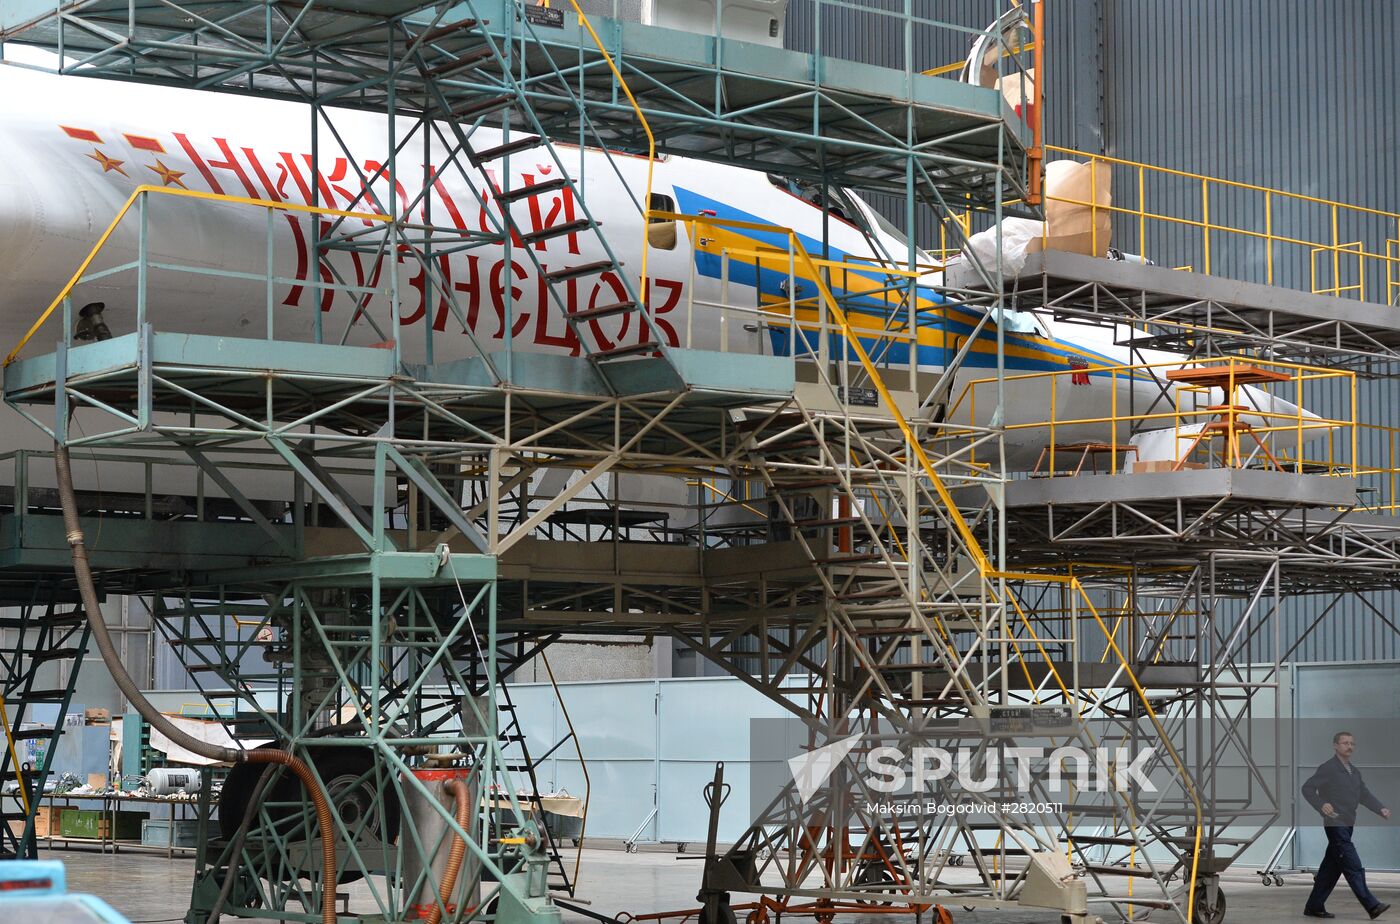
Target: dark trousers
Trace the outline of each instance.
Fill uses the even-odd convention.
[[[1315,876],[1315,883],[1305,906],[1306,911],[1321,911],[1339,878],[1344,876],[1351,889],[1363,906],[1368,911],[1378,905],[1379,901],[1370,891],[1366,882],[1365,871],[1352,840],[1353,827],[1349,826],[1329,826],[1324,829],[1329,845]]]

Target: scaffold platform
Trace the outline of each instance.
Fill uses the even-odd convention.
[[[1151,265],[1054,250],[1028,254],[1021,271],[1004,279],[1003,292],[1019,310],[1044,312],[1052,318],[1090,323],[1136,325],[1131,342],[1135,347],[1193,354],[1203,349],[1222,355],[1243,351],[1263,351],[1272,358],[1351,369],[1362,375],[1392,376],[1400,372],[1400,317],[1393,306]],[[950,272],[949,284],[977,288],[980,284],[972,271]]]

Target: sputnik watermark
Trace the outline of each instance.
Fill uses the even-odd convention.
[[[1127,792],[1135,789],[1151,793],[1159,791],[1146,772],[1156,753],[1152,746],[1140,749],[1099,747],[1091,750],[1070,745],[1049,750],[1035,747],[969,748],[914,747],[908,751],[890,746],[870,748],[864,755],[865,787],[879,793],[902,793],[911,785],[914,794],[954,783],[968,793],[986,793],[1013,781],[1003,776],[1003,766],[1012,771],[1016,791],[1030,793],[1033,781],[1041,792],[1060,793],[1072,789],[1079,792]],[[857,734],[788,759],[788,765],[803,803],[808,802],[827,782],[863,737]]]

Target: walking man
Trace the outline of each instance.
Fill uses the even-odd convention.
[[[1376,919],[1391,906],[1376,899],[1367,886],[1364,868],[1351,837],[1358,807],[1362,805],[1388,820],[1392,813],[1367,789],[1359,769],[1350,762],[1355,749],[1355,738],[1350,732],[1342,731],[1333,736],[1335,756],[1322,764],[1302,786],[1302,795],[1323,817],[1328,847],[1316,874],[1313,888],[1304,908],[1304,916],[1330,919],[1336,916],[1324,909],[1325,902],[1342,875],[1348,884],[1371,918]]]

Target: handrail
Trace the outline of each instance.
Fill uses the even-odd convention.
[[[1305,468],[1325,464],[1331,472],[1341,467],[1336,457],[1339,446],[1349,447],[1350,464],[1355,466],[1358,428],[1354,372],[1251,357],[1208,357],[1151,363],[1117,363],[1004,376],[1003,381],[1011,384],[1044,381],[1049,387],[1038,389],[1046,399],[1043,417],[1003,425],[1006,431],[1048,431],[1046,454],[1049,475],[1057,472],[1056,454],[1062,451],[1056,438],[1056,428],[1105,428],[1101,442],[1112,449],[1108,468],[1110,475],[1119,472],[1118,453],[1129,446],[1119,436],[1120,425],[1158,424],[1161,430],[1175,429],[1181,440],[1196,440],[1196,431],[1182,429],[1225,419],[1232,424],[1240,418],[1250,418],[1252,432],[1262,438],[1275,434],[1296,438],[1296,457],[1276,456],[1281,467],[1302,473]],[[1184,407],[1181,397],[1203,393],[1204,386],[1168,381],[1161,371],[1228,365],[1232,367],[1255,367],[1287,373],[1288,379],[1256,386],[1267,390],[1270,384],[1292,388],[1294,411],[1248,406],[1236,410],[1228,399],[1225,408],[1208,400]],[[1113,393],[1107,414],[1061,414],[1058,401],[1059,383],[1065,376],[1088,375],[1108,376]],[[1164,392],[1173,387],[1175,397],[1160,410],[1127,411],[1116,397],[1119,385],[1150,376]],[[1311,387],[1325,380],[1333,380],[1347,388],[1350,409],[1333,416],[1318,416],[1303,407],[1304,385]],[[969,420],[975,423],[978,390],[997,386],[998,379],[985,377],[965,383],[946,416],[953,421],[966,409]],[[1303,444],[1320,436],[1318,431],[1342,431],[1341,438],[1328,440],[1325,461],[1304,459]],[[1244,460],[1226,457],[1227,464],[1237,465]],[[1295,443],[1285,440],[1284,450]],[[1073,441],[1082,444],[1085,436]]]
[[[135,188],[66,284],[16,345],[4,359],[3,366],[9,366],[32,338],[81,281],[95,258],[108,241],[132,206],[144,195],[152,193],[182,198],[224,203],[250,205],[275,210],[362,220],[381,223],[393,222],[391,216],[370,212],[348,211],[281,201],[275,201],[193,190],[161,187],[143,184]]]
[[[574,744],[585,786],[585,794],[576,855],[574,875],[571,884],[576,891],[581,867],[582,851],[591,796],[591,781],[578,734],[573,724],[545,650],[541,647],[540,654],[541,662],[546,669],[550,683]],[[541,816],[543,816],[543,807],[541,803]]]
[[[0,695],[0,721],[3,725],[8,749],[14,768],[15,777],[19,782],[19,795],[27,817],[33,814],[30,801],[27,783],[21,772],[21,764],[14,739],[12,735],[4,698]],[[60,725],[62,719],[60,715]]]
[[[569,0],[581,23],[589,34],[625,95],[648,139],[647,174],[645,197],[645,215],[643,225],[639,297],[645,310],[648,297],[648,290],[649,228],[656,154],[655,138],[648,121],[616,63],[576,0]]]
[[[1200,234],[1200,264],[1204,275],[1220,275],[1219,243],[1211,238],[1229,235],[1262,242],[1266,248],[1263,283],[1275,285],[1276,244],[1309,249],[1307,273],[1295,272],[1296,285],[1308,285],[1313,293],[1366,300],[1367,270],[1375,270],[1374,283],[1380,283],[1380,270],[1384,270],[1387,302],[1393,298],[1400,258],[1392,242],[1400,241],[1400,213],[1286,190],[1048,144],[1044,149],[1092,164],[1123,168],[1134,177],[1128,197],[1136,205],[1119,205],[1054,196],[1044,198],[1118,217],[1131,224],[1129,236],[1142,256],[1153,257],[1147,241],[1149,221],[1178,229],[1196,229]],[[1166,214],[1149,209],[1148,178],[1156,176],[1190,183],[1182,192],[1196,202],[1196,217]],[[1323,226],[1322,240],[1309,240],[1281,230],[1280,208],[1284,205],[1322,209],[1321,214],[1287,216],[1294,227]],[[1317,253],[1331,254],[1331,285],[1319,283],[1316,262]],[[1345,260],[1355,262],[1359,272],[1354,283],[1343,285],[1341,278]],[[1231,198],[1222,206],[1221,189],[1256,195],[1247,199]],[[1356,237],[1362,221],[1363,240],[1347,242],[1344,237]],[[1231,213],[1223,221],[1219,215],[1223,210]],[[1103,251],[1095,239],[1093,252]]]

